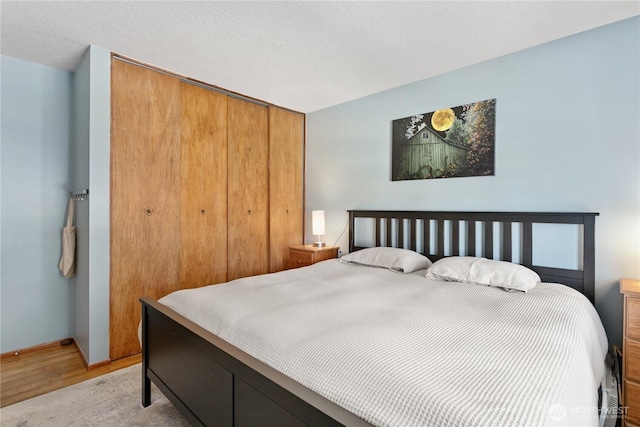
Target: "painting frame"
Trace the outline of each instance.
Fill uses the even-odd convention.
[[[453,107],[443,108],[427,113],[418,114],[392,121],[392,152],[391,181],[398,181],[462,177],[495,176],[495,121],[496,99],[494,98]]]

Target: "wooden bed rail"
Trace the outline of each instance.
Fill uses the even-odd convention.
[[[264,425],[265,419],[272,425],[338,427],[336,426],[372,427],[369,423],[262,362],[153,299],[146,297],[140,299],[142,310],[142,407],[151,405],[151,380],[193,426],[249,426]]]

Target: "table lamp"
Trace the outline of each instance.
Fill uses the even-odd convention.
[[[313,243],[313,247],[324,247],[325,243],[321,241],[320,236],[325,235],[325,212],[322,210],[313,210],[312,213],[312,234],[318,236],[318,241]]]

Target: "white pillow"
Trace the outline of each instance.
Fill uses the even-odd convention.
[[[497,261],[484,258],[468,257],[446,257],[435,262],[426,273],[426,278],[439,280],[460,282],[504,288],[508,290],[517,290],[525,292],[535,287],[541,280],[538,274],[524,266],[504,261]]]
[[[374,267],[386,268],[397,272],[410,273],[422,269],[426,269],[431,265],[431,261],[427,257],[416,252],[406,249],[386,247],[374,247],[359,250],[340,257],[340,261],[344,263],[350,263]]]

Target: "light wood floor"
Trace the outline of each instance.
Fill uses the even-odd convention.
[[[36,396],[90,379],[141,362],[140,354],[121,359],[107,365],[87,370],[76,347],[72,344],[64,346],[56,345],[20,354],[16,356],[3,357],[0,363],[0,407],[4,407]]]

